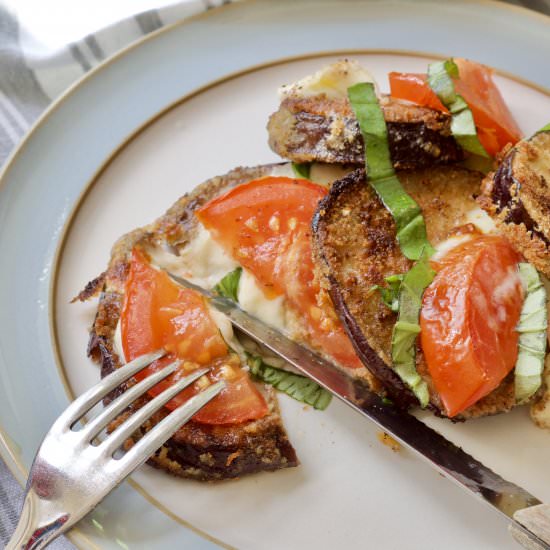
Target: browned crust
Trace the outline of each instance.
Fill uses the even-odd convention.
[[[323,95],[305,98],[287,97],[271,116],[268,123],[269,145],[278,155],[296,162],[319,162],[363,165],[364,161],[364,144],[357,122],[347,99],[330,99]],[[450,115],[437,111],[384,97],[381,104],[387,124],[391,157],[396,168],[403,169],[418,168],[435,164],[456,162],[463,159],[463,153],[450,133]]]
[[[299,463],[295,452],[289,441],[282,423],[275,395],[272,390],[264,388],[270,414],[260,420],[229,426],[211,426],[190,422],[184,426],[150,459],[149,464],[178,476],[202,480],[218,480],[238,477],[246,474],[295,466]],[[78,298],[86,299],[95,293],[99,285],[103,285],[96,316],[89,340],[88,355],[101,365],[101,376],[105,376],[122,364],[114,349],[114,335],[120,315],[131,250],[136,245],[148,246],[152,244],[170,246],[175,253],[188,242],[196,226],[194,213],[197,208],[226,189],[239,184],[265,175],[272,169],[273,164],[252,168],[238,168],[223,176],[212,178],[178,200],[164,215],[151,225],[127,234],[117,241],[112,250],[110,263],[105,273],[87,285]],[[161,411],[126,443],[129,447],[165,415],[167,411]],[[124,416],[131,415],[146,402],[148,398],[143,398],[128,409]],[[116,391],[124,392],[128,385]],[[116,422],[122,421],[124,417],[119,417]]]
[[[72,303],[79,301],[86,301],[98,295],[101,291],[104,285],[105,281],[106,272],[102,272],[99,276],[92,280],[87,283],[85,287],[71,302]]]
[[[397,241],[393,218],[377,197],[372,188],[366,184],[364,171],[360,169],[334,184],[326,198],[320,204],[314,220],[314,253],[319,276],[325,291],[331,294],[341,318],[365,365],[386,384],[393,398],[408,406],[413,402],[411,395],[391,369],[391,335],[397,317],[383,303],[378,292],[372,292],[372,286],[383,283],[385,275],[407,272],[411,265],[401,252]],[[478,191],[481,174],[455,167],[439,167],[400,174],[400,179],[405,189],[419,204],[424,214],[430,241],[435,244],[447,238],[454,229],[466,222],[466,214],[476,206],[474,195]],[[459,419],[489,415],[510,410],[515,405],[513,377],[508,377],[496,390],[465,411]],[[417,347],[417,369],[428,384],[432,405],[440,412],[441,406],[429,375],[421,349]]]
[[[550,278],[550,177],[550,132],[542,132],[529,139],[519,142],[504,158],[498,169],[486,177],[482,184],[482,193],[478,200],[479,204],[494,220],[498,228],[526,258],[531,263],[541,272]]]

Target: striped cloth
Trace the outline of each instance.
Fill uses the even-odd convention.
[[[0,168],[33,123],[51,102],[86,72],[123,47],[147,33],[191,15],[235,0],[178,0],[156,0],[155,5],[163,7],[136,14],[134,10],[142,8],[145,2],[136,0],[116,0],[110,3],[85,0],[61,1],[57,0],[0,0]],[[0,544],[4,547],[15,527],[22,500],[22,491],[0,458]],[[550,0],[507,0],[513,4],[525,6],[550,15]],[[41,28],[50,26],[50,35],[58,41],[49,42],[37,35],[36,27],[44,3],[48,19]],[[96,22],[101,20],[96,14],[103,9],[105,22],[100,29],[86,28],[86,18],[91,19],[86,7],[93,11]],[[85,29],[85,35],[70,36],[66,43],[59,43],[59,30],[71,30],[75,28]],[[49,10],[65,4],[63,24],[55,27],[55,18]],[[50,548],[60,550],[75,549],[64,537],[51,544]],[[78,13],[70,8],[77,4]]]

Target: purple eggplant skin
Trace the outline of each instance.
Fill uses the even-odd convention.
[[[381,383],[394,404],[400,408],[407,409],[419,405],[419,401],[392,369],[388,367],[376,352],[368,343],[355,318],[350,313],[340,288],[334,277],[329,277],[330,285],[330,295],[333,303],[340,316],[346,331],[355,349],[357,354],[363,363],[370,371]],[[437,407],[432,410],[438,411]]]
[[[332,302],[359,357],[368,370],[380,381],[388,396],[396,406],[406,409],[418,405],[418,400],[397,375],[384,361],[380,356],[369,344],[363,332],[348,307],[342,288],[332,272],[331,262],[323,245],[328,230],[329,218],[334,211],[339,208],[338,202],[344,193],[349,193],[349,189],[358,186],[362,187],[366,186],[365,169],[358,169],[333,184],[329,193],[319,204],[312,221],[313,246],[317,253],[316,267],[321,272],[319,276],[322,284],[328,284],[328,292]],[[387,221],[392,221],[385,219],[384,228],[380,227],[381,236],[388,225]],[[389,312],[391,325],[395,320],[395,314]],[[404,268],[408,267],[408,260],[402,262]],[[385,245],[392,246],[393,237]]]
[[[481,194],[478,199],[478,203],[493,219],[498,230],[508,238],[512,244],[527,260],[549,278],[550,274],[550,131],[538,133],[526,140],[522,140],[505,155],[496,171],[488,175],[482,183]]]
[[[521,183],[514,177],[513,168],[513,162],[515,155],[515,151],[506,157],[498,169],[494,178],[494,183],[491,195],[493,202],[497,205],[496,209],[497,215],[505,210],[505,215],[504,222],[508,224],[524,224],[528,232],[544,241],[548,245],[550,245],[550,241],[542,232],[537,229],[538,225],[529,214],[517,192],[512,196],[512,189],[521,190]]]

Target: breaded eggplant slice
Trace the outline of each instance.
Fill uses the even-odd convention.
[[[313,224],[313,248],[316,261],[317,275],[334,304],[363,362],[386,387],[388,393],[397,404],[407,407],[418,402],[391,368],[391,345],[392,331],[398,316],[382,302],[379,292],[371,290],[373,286],[384,282],[384,277],[405,272],[413,265],[401,252],[397,239],[394,220],[365,179],[365,170],[359,169],[333,185],[328,195],[319,205]],[[460,226],[462,231],[475,230],[469,222],[469,214],[476,209],[475,195],[479,188],[482,174],[457,167],[440,167],[399,174],[405,189],[419,204],[424,214],[429,239],[435,245],[448,238]],[[478,417],[508,411],[515,405],[513,372],[497,389],[463,412],[456,420]],[[432,381],[421,349],[417,347],[416,359],[418,372],[427,383],[430,394],[430,407],[439,415],[444,415],[440,400]]]
[[[269,143],[272,150],[282,157],[298,163],[307,162],[316,162],[364,165],[364,143],[357,121],[348,100],[344,98],[330,98],[323,94],[303,98],[291,96],[284,99],[277,112],[271,115],[268,123]],[[464,158],[463,152],[451,134],[450,126],[451,118],[445,113],[396,100],[386,96],[380,102],[387,125],[391,157],[397,169],[412,169],[456,162]]]
[[[149,460],[149,464],[178,476],[211,481],[238,477],[246,474],[295,466],[299,463],[282,423],[276,397],[270,387],[264,386],[262,390],[269,407],[269,414],[261,419],[240,424],[225,426],[206,425],[191,421],[179,429],[173,437]],[[116,328],[120,317],[131,251],[136,244],[148,248],[158,246],[168,247],[175,253],[189,242],[196,228],[195,210],[215,196],[236,185],[268,174],[273,166],[267,165],[254,168],[236,169],[224,176],[211,179],[177,201],[167,213],[150,226],[131,232],[120,239],[113,248],[110,262],[106,272],[86,286],[79,298],[86,299],[101,290],[97,314],[90,335],[88,354],[101,365],[101,376],[106,376],[121,365],[121,358],[117,355],[114,341]],[[130,446],[164,417],[169,411],[161,410],[126,444]],[[143,397],[129,408],[110,428],[131,415],[148,401],[149,397]],[[124,391],[132,383],[118,391]]]
[[[478,200],[479,204],[494,220],[499,231],[506,236],[519,251],[541,272],[550,278],[550,132],[541,132],[527,140],[520,141],[503,159],[498,169],[486,177],[482,184],[482,193]]]

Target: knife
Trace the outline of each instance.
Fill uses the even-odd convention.
[[[515,484],[507,481],[409,413],[383,401],[379,396],[369,390],[363,382],[352,379],[344,374],[331,363],[241,309],[235,302],[196,285],[185,279],[167,272],[176,283],[198,292],[209,300],[210,304],[225,315],[237,329],[270,350],[344,402],[360,414],[372,421],[387,433],[427,461],[443,475],[471,493],[505,517],[509,522],[509,530],[520,544],[530,550],[550,550],[550,505],[544,504],[530,493]]]

